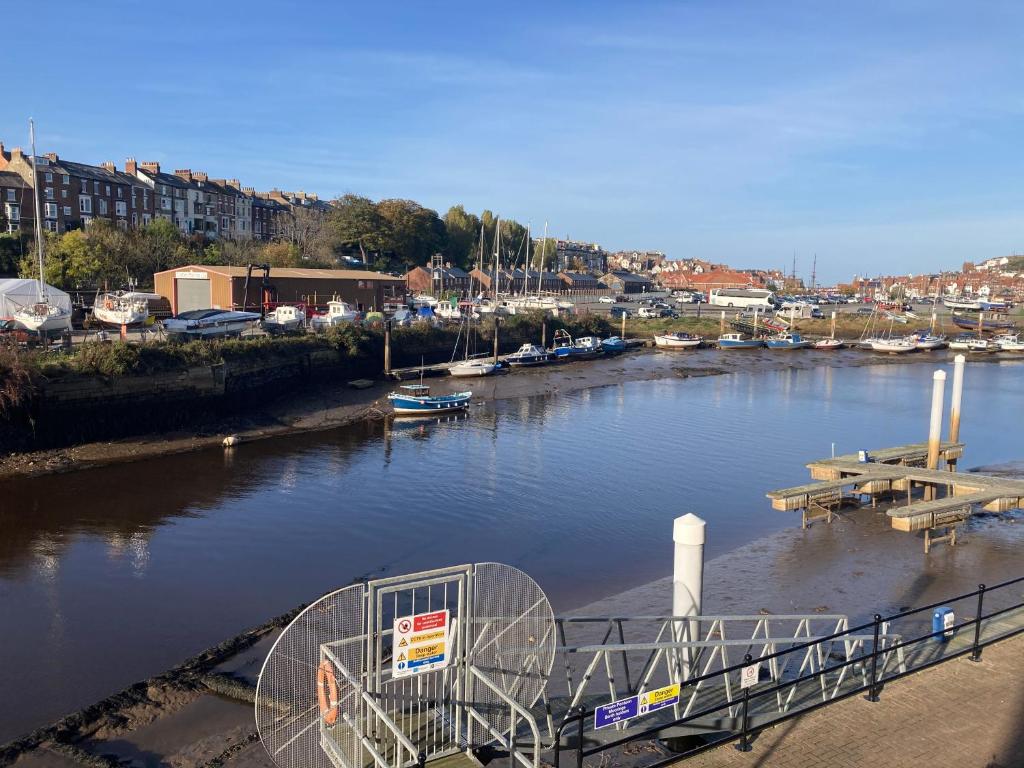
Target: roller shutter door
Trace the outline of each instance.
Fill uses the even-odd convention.
[[[199,309],[211,309],[211,281],[207,279],[200,279],[176,278],[177,296],[176,309],[178,313]]]

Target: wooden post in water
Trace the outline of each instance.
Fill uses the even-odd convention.
[[[757,338],[758,329],[759,311],[756,307],[754,313],[753,333],[753,337]]]
[[[725,311],[723,310],[720,315],[720,335],[724,334],[725,330]]]
[[[831,338],[835,340],[836,334],[837,313],[834,309],[831,313]]]
[[[624,310],[622,315],[621,322],[621,338],[625,341],[626,335],[626,311]]]
[[[546,319],[542,321],[542,334],[541,345],[542,349],[546,349]]]
[[[933,336],[935,334],[937,322],[937,312],[934,308],[931,317],[930,332]]]
[[[960,416],[966,357],[962,354],[957,354],[954,359],[954,369],[952,386],[950,419],[949,438],[950,442],[959,442]],[[952,459],[947,461],[950,471],[956,472],[956,459]]]
[[[389,320],[385,322],[384,333],[384,371],[385,375],[389,375],[391,371],[391,335],[392,321]]]
[[[933,389],[928,442],[927,463],[927,469],[934,470],[938,468],[941,435],[944,389],[946,374],[944,370],[936,370],[933,375]],[[925,500],[934,500],[934,486],[928,485],[925,491]]]
[[[499,349],[499,332],[500,320],[496,312],[494,314],[494,328],[493,351],[493,361],[496,365],[498,363]]]
[[[984,318],[984,311],[979,312],[978,329],[978,335],[980,340],[983,336],[983,332],[984,328],[983,324]]]
[[[791,306],[790,315],[790,331],[795,333],[796,329],[796,310],[795,306]]]

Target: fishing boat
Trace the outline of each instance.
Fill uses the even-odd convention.
[[[673,333],[658,334],[654,336],[655,346],[659,348],[670,349],[686,349],[699,347],[704,341],[703,337],[682,332],[671,332]]]
[[[304,309],[290,305],[280,305],[263,317],[263,328],[270,333],[283,333],[297,331],[304,327],[306,318]]]
[[[982,311],[997,311],[1006,309],[1006,304],[1003,302],[996,302],[959,296],[947,297],[943,299],[944,305],[955,312],[956,310],[977,312]]]
[[[95,301],[92,311],[94,319],[103,324],[117,327],[138,325],[144,323],[149,318],[149,301],[161,299],[159,294],[128,291],[117,291],[100,294]]]
[[[1000,350],[1000,347],[988,339],[980,338],[971,338],[967,343],[967,352],[982,353],[996,352]]]
[[[507,356],[505,361],[511,366],[516,367],[537,366],[548,362],[551,354],[539,346],[527,343],[522,345],[517,351]]]
[[[812,346],[813,349],[823,351],[835,351],[840,349],[846,344],[842,341],[834,338],[826,338],[816,341]]]
[[[593,359],[601,356],[605,353],[600,338],[589,336],[578,337],[572,341],[572,346],[570,352],[570,356],[575,359]]]
[[[480,377],[493,374],[497,369],[497,365],[492,362],[484,360],[465,360],[449,367],[449,372],[452,376],[459,377]]]
[[[942,335],[937,335],[926,332],[919,332],[908,337],[908,339],[914,341],[915,345],[918,350],[927,351],[937,350],[945,348],[948,343],[946,337]]]
[[[421,384],[400,386],[397,392],[388,393],[388,398],[391,402],[395,414],[402,415],[408,414],[419,415],[450,412],[464,410],[468,407],[472,395],[471,391],[442,395],[431,395],[429,386]]]
[[[961,328],[975,330],[980,327],[984,330],[1003,330],[1013,328],[1014,326],[1013,322],[1000,316],[986,317],[982,315],[972,316],[967,316],[960,314],[954,312],[951,317],[953,323]]]
[[[993,338],[993,343],[997,345],[1001,351],[1008,352],[1024,352],[1024,341],[1021,340],[1018,334],[1004,334]]]
[[[626,349],[626,344],[625,340],[617,336],[613,336],[600,341],[600,345],[605,354],[610,355],[615,355],[623,353]]]
[[[967,351],[969,348],[969,343],[975,338],[974,334],[966,333],[962,333],[948,342],[949,349],[956,351]]]
[[[803,339],[798,333],[792,332],[783,332],[766,340],[765,344],[769,349],[780,350],[790,350],[803,349],[811,346],[812,341]]]
[[[38,301],[16,309],[12,318],[27,330],[44,334],[49,332],[71,330],[71,310],[51,301],[45,281],[44,250],[44,240],[42,230],[42,216],[36,215],[34,219],[39,271],[38,290]],[[36,165],[34,122],[29,120],[32,163],[33,189],[36,212],[43,210],[39,195],[39,186]]]
[[[891,354],[905,354],[916,350],[916,343],[909,339],[901,337],[891,337],[889,338],[876,338],[871,341],[871,347],[873,351]]]
[[[335,299],[327,303],[326,312],[315,314],[310,318],[310,324],[314,330],[318,331],[347,322],[354,322],[358,316],[358,312],[347,303],[338,299]]]
[[[726,333],[719,337],[718,342],[718,346],[722,349],[743,349],[760,348],[764,346],[764,342],[760,339],[747,337],[740,333]]]
[[[183,312],[162,322],[166,333],[171,336],[201,338],[238,335],[261,319],[259,313],[218,309],[202,309]]]

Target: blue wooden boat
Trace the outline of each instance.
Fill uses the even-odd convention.
[[[981,326],[983,330],[1004,330],[1014,328],[1014,323],[1004,317],[996,316],[981,318]],[[970,330],[976,330],[979,326],[979,316],[966,316],[955,313],[953,313],[951,318],[953,323],[958,327]]]
[[[429,387],[422,384],[415,385],[404,385],[399,388],[400,391],[389,393],[388,397],[396,414],[401,415],[411,414],[420,415],[450,412],[464,410],[468,407],[472,395],[471,391],[442,395],[430,395]]]
[[[601,340],[600,345],[606,354],[611,355],[621,354],[626,348],[626,344],[625,340],[616,336]]]
[[[763,340],[746,337],[740,333],[727,333],[718,338],[718,346],[722,349],[741,349],[760,348],[764,346]]]
[[[557,361],[588,359],[596,358],[604,354],[600,340],[595,337],[579,337],[574,340],[564,329],[558,329],[553,338],[553,345],[550,351],[553,359]]]
[[[765,344],[769,349],[784,350],[789,350],[802,349],[811,346],[812,342],[808,340],[804,340],[798,333],[790,332],[783,332],[766,340]]]

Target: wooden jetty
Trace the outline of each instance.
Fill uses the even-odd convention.
[[[816,519],[825,519],[830,522],[835,512],[845,503],[858,503],[867,495],[873,508],[882,495],[893,499],[886,512],[894,529],[906,532],[925,531],[925,552],[937,541],[956,542],[956,527],[978,509],[994,512],[1004,512],[1024,506],[1024,481],[971,473],[955,473],[955,462],[962,456],[964,444],[956,442],[942,442],[939,447],[939,460],[947,462],[948,470],[926,469],[928,443],[912,444],[868,452],[869,461],[861,461],[858,455],[846,455],[811,462],[807,466],[815,482],[768,492],[773,508],[784,511],[802,510],[802,527]],[[914,488],[924,488],[923,499],[913,497]],[[906,494],[906,505],[897,501]]]

